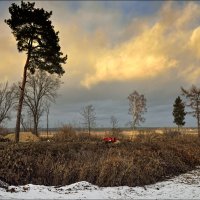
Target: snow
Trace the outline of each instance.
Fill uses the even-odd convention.
[[[200,199],[200,168],[197,169],[185,174],[183,174],[172,179],[143,187],[130,187],[126,186],[114,187],[100,187],[96,186],[84,181],[61,187],[50,186],[34,185],[30,184],[22,186],[14,187],[16,186],[9,186],[8,192],[6,189],[0,188],[0,199],[134,199],[132,198],[139,199]]]

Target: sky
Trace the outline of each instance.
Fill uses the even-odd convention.
[[[98,127],[104,127],[110,126],[110,118],[113,114],[118,120],[120,126],[124,126],[132,118],[128,113],[129,106],[127,97],[131,93],[136,90],[147,98],[147,113],[143,114],[146,119],[145,123],[141,124],[142,127],[163,127],[174,126],[172,113],[174,101],[178,95],[181,95],[181,86],[188,90],[193,84],[198,87],[200,83],[200,11],[200,3],[197,1],[36,1],[36,7],[41,7],[48,11],[54,11],[51,19],[56,31],[59,31],[61,51],[69,56],[67,62],[63,67],[66,73],[61,78],[63,83],[58,92],[59,96],[56,100],[56,104],[52,105],[50,111],[50,126],[54,127],[64,124],[70,123],[78,125],[82,122],[80,113],[83,107],[87,105],[92,104],[95,108]],[[8,19],[10,16],[8,9],[13,1],[0,1],[0,80],[3,82],[8,80],[10,84],[21,80],[26,55],[17,51],[16,42],[8,25],[4,23],[4,19]],[[196,126],[196,119],[186,115],[186,126]],[[15,114],[7,125],[11,127],[15,124]],[[45,126],[45,116],[41,121],[41,127]],[[14,2],[20,4],[19,0]]]

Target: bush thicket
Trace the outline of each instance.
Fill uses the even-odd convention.
[[[166,137],[161,135],[149,134],[137,136],[134,141],[124,140],[117,144],[106,144],[101,139],[89,140],[75,140],[71,141],[67,140],[58,140],[49,142],[23,143],[16,144],[14,143],[0,143],[0,179],[10,184],[19,185],[31,183],[33,184],[54,185],[64,185],[74,183],[80,181],[86,181],[101,186],[120,186],[124,185],[131,186],[140,186],[154,183],[195,168],[195,166],[200,165],[200,140],[195,136],[189,136],[185,135],[174,137]],[[75,137],[78,138],[77,134]]]

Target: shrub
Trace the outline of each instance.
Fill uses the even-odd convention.
[[[173,130],[165,130],[163,134],[165,137],[170,138],[176,138],[180,136],[181,134],[181,132]]]
[[[7,135],[9,132],[10,131],[6,128],[2,126],[0,126],[0,135],[3,136]]]
[[[73,127],[69,125],[66,125],[62,127],[58,132],[58,133],[53,136],[52,140],[56,142],[79,142],[77,141],[81,142],[96,141],[100,141],[100,139],[96,136],[94,136],[86,132],[76,132],[74,128]]]
[[[134,139],[135,142],[146,143],[150,143],[158,141],[162,141],[164,139],[162,135],[157,133],[152,132],[148,133],[144,133],[140,132],[142,133],[137,134]]]
[[[118,144],[106,144],[99,140],[86,140],[82,141],[78,140],[71,142],[50,142],[24,143],[14,144],[16,143],[0,143],[0,178],[10,184],[19,185],[31,183],[33,184],[54,185],[64,185],[74,183],[80,181],[85,181],[102,186],[120,186],[124,185],[131,186],[140,186],[154,183],[195,168],[195,166],[200,165],[200,140],[195,136],[183,135],[183,136],[171,139],[160,135],[156,137],[152,134],[137,137],[134,141],[125,140]]]
[[[0,142],[10,142],[10,139],[8,138],[6,138],[0,135]]]
[[[70,141],[76,138],[76,131],[69,125],[65,125],[61,128],[60,128],[59,132],[54,135],[52,139],[57,142],[61,142]]]

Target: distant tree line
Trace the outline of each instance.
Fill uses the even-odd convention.
[[[58,94],[57,93],[59,87],[60,87],[61,83],[60,79],[55,75],[50,75],[45,72],[37,69],[34,75],[28,74],[27,79],[26,87],[24,92],[24,96],[23,107],[20,120],[21,125],[24,131],[31,130],[34,134],[38,136],[38,129],[41,117],[46,113],[47,123],[47,130],[48,128],[48,120],[50,109],[51,103],[55,103],[55,100]],[[10,86],[6,83],[0,83],[0,126],[2,126],[7,120],[11,119],[11,111],[16,111],[17,107],[17,101],[20,95],[20,86],[19,88],[20,83],[16,83]]]
[[[184,98],[185,96],[185,101],[182,100],[180,96],[177,97],[173,105],[173,109],[172,113],[174,118],[173,122],[177,125],[179,132],[181,127],[185,126],[185,118],[186,114],[190,114],[194,117],[196,118],[197,122],[198,134],[200,138],[200,89],[193,85],[190,89],[187,90],[182,87],[181,88],[181,94]],[[147,111],[147,107],[146,103],[147,101],[144,95],[140,94],[136,91],[135,91],[128,95],[129,107],[128,115],[129,114],[130,114],[132,119],[128,124],[133,130],[138,126],[145,122],[145,118],[144,115]],[[91,104],[90,106],[86,106],[83,110],[82,115],[84,118],[84,123],[87,125],[89,134],[91,131],[91,127],[93,127],[89,124],[95,124],[96,117],[94,112],[94,108]],[[114,133],[117,129],[118,120],[115,116],[111,116],[110,123],[111,121],[111,127],[112,131],[110,132]],[[186,106],[191,110],[186,112],[185,110],[185,106]],[[91,107],[92,108],[90,113],[89,111]]]
[[[28,74],[27,79],[27,85],[25,89],[24,94],[23,108],[20,122],[24,131],[31,130],[34,134],[38,135],[38,129],[41,117],[46,113],[46,121],[47,131],[48,133],[49,123],[48,125],[50,108],[51,103],[54,103],[57,96],[57,91],[61,84],[60,79],[55,75],[48,75],[45,71],[37,70],[34,75]],[[198,134],[200,137],[200,89],[193,85],[192,87],[187,90],[181,87],[182,96],[186,98],[184,102],[179,95],[173,104],[173,112],[174,122],[177,126],[179,132],[181,127],[185,126],[185,116],[188,114],[192,115],[197,121]],[[0,127],[4,123],[11,118],[11,111],[16,109],[17,103],[20,93],[20,83],[9,86],[7,82],[0,84]],[[147,112],[146,99],[144,95],[134,91],[128,96],[129,106],[128,114],[130,114],[132,119],[128,124],[133,130],[140,126],[145,120],[144,114]],[[90,135],[93,128],[94,129],[96,125],[96,116],[95,107],[92,105],[88,105],[83,107],[80,113],[82,117],[83,125],[89,133]],[[118,119],[112,115],[110,119],[111,133],[115,135],[120,132],[118,125]],[[189,111],[185,112],[185,107],[189,107]]]

